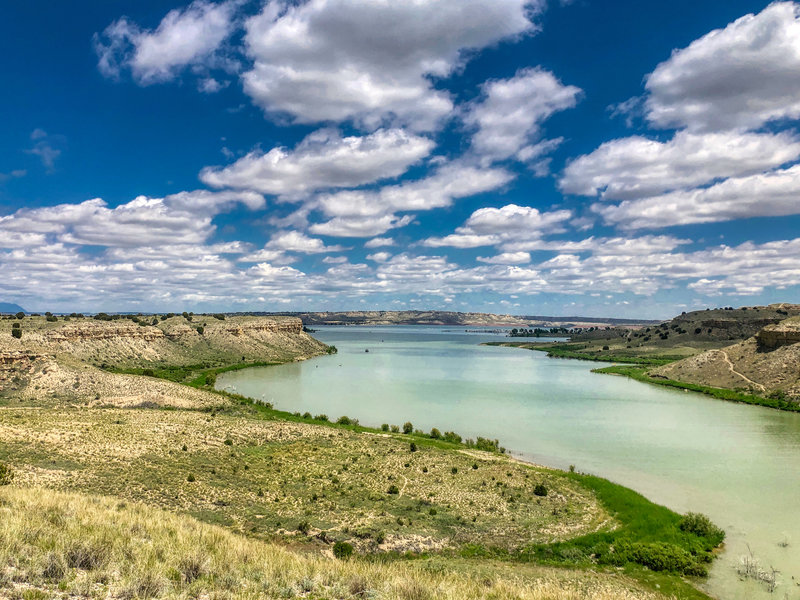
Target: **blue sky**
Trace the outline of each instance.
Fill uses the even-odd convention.
[[[3,130],[0,145],[0,298],[36,310],[241,310],[442,309],[527,314],[662,317],[699,307],[797,301],[800,284],[800,3],[719,0],[665,3],[586,0],[424,0],[196,1],[192,3],[138,0],[129,2],[12,3],[0,25]]]

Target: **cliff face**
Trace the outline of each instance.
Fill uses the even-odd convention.
[[[26,318],[21,321],[22,335],[20,339],[12,337],[9,320],[0,323],[0,352],[24,352],[47,355],[102,366],[127,367],[171,366],[206,364],[210,366],[240,362],[281,362],[306,358],[324,352],[325,346],[302,331],[302,323],[299,318],[230,317],[224,320],[198,315],[190,321],[180,316],[157,322],[140,325],[127,320],[101,321],[90,319],[76,319],[51,323],[42,318]]]
[[[800,318],[790,318],[778,324],[768,326],[761,330],[756,336],[759,350],[768,352],[781,347],[800,343]]]

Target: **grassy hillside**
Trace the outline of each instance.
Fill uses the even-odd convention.
[[[598,600],[649,599],[659,597],[626,577],[546,569],[515,568],[513,573],[489,564],[469,575],[458,561],[446,567],[443,563],[394,562],[382,565],[355,560],[337,560],[295,552],[283,547],[238,536],[225,529],[143,505],[110,498],[61,493],[37,488],[5,488],[0,488],[0,566],[0,595],[29,599],[81,597],[92,598],[210,598],[227,599],[272,598],[379,598],[413,600],[455,599],[532,600]]]
[[[495,442],[461,443],[459,437],[369,429],[337,416],[290,414],[212,389],[216,372],[264,362],[284,351],[284,361],[296,358],[306,335],[296,329],[280,333],[296,338],[271,350],[259,333],[246,333],[250,322],[271,335],[276,332],[264,319],[225,324],[226,335],[210,336],[194,346],[166,334],[186,325],[174,317],[155,324],[105,323],[78,328],[87,334],[66,342],[89,351],[84,362],[68,356],[51,320],[27,326],[20,339],[0,335],[0,467],[13,473],[10,486],[0,486],[0,597],[41,598],[56,596],[132,597],[491,598],[658,598],[662,592],[677,598],[705,598],[683,578],[703,575],[719,533],[686,529],[681,516],[603,480],[519,463],[498,452]],[[194,349],[237,358],[223,365],[193,360]],[[259,345],[264,349],[263,361],[241,362],[240,349]],[[168,364],[161,349],[182,346],[183,363]],[[103,370],[91,364],[105,347],[126,350],[109,354]],[[344,547],[354,550],[351,560],[338,563],[332,556]],[[126,354],[137,343],[147,361]]]

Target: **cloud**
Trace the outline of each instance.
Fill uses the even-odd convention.
[[[261,13],[247,20],[245,40],[247,54],[252,61],[252,68],[242,75],[245,92],[266,112],[288,114],[298,123],[353,120],[372,129],[387,119],[396,120],[419,130],[430,130],[453,110],[452,100],[446,92],[434,88],[431,78],[448,77],[465,62],[467,51],[480,49],[504,39],[536,31],[530,18],[544,8],[543,0],[420,0],[413,2],[376,2],[369,0],[311,0],[301,5],[274,0],[265,4]]]
[[[368,135],[343,137],[335,130],[322,130],[312,133],[293,149],[275,148],[266,153],[253,151],[227,167],[205,167],[199,177],[207,185],[218,188],[225,187],[254,190],[267,194],[293,196],[323,189],[357,186],[401,175],[411,166],[429,154],[435,144],[428,138],[417,136],[398,129],[382,129]]]
[[[707,223],[768,216],[784,216],[800,214],[800,164],[789,168],[752,176],[728,179],[707,188],[679,191],[644,199],[627,201],[615,206],[594,205],[591,209],[601,215],[606,223],[620,226],[626,229],[656,228],[697,223]]]
[[[570,210],[560,210],[542,213],[535,208],[510,204],[499,208],[487,207],[474,211],[464,225],[456,229],[455,233],[439,238],[435,237],[424,240],[423,245],[430,247],[442,247],[449,246],[461,248],[469,248],[499,244],[512,239],[536,239],[549,234],[563,232],[563,224],[573,216]]]
[[[311,254],[334,252],[342,251],[346,248],[338,245],[332,246],[326,246],[322,240],[309,237],[301,232],[295,231],[285,231],[274,235],[266,245],[265,249],[273,249]]]
[[[13,179],[21,178],[27,176],[27,170],[23,169],[17,169],[9,172],[5,173],[0,172],[0,183]]]
[[[263,206],[263,197],[250,193],[229,192],[215,193],[201,190],[194,192],[184,192],[162,198],[138,197],[127,203],[111,208],[101,199],[91,199],[78,204],[64,204],[33,209],[21,209],[10,215],[0,218],[0,232],[19,232],[41,234],[49,234],[59,242],[79,245],[120,246],[128,247],[203,243],[213,232],[212,217],[237,202],[242,202],[252,208]]]
[[[541,134],[541,124],[554,113],[574,107],[581,92],[580,88],[564,85],[551,73],[540,68],[521,69],[513,78],[502,80],[491,80],[482,85],[482,98],[468,107],[463,118],[466,125],[475,129],[472,139],[472,150],[487,162],[514,157],[519,160],[526,162],[551,150],[557,143],[549,142],[534,144]]]
[[[369,249],[387,246],[391,246],[395,245],[394,239],[390,237],[377,237],[372,239],[365,242],[364,247]]]
[[[235,29],[234,16],[242,1],[238,0],[217,3],[203,0],[197,0],[185,8],[170,10],[154,31],[143,29],[124,17],[109,25],[101,35],[96,34],[94,38],[95,50],[98,56],[98,68],[106,77],[118,78],[124,68],[129,68],[135,80],[142,85],[167,81],[175,78],[183,68],[192,65],[208,65],[216,51]]]
[[[414,219],[410,216],[383,215],[362,217],[355,216],[341,217],[336,217],[325,222],[311,225],[308,230],[316,234],[340,237],[370,237],[382,234],[392,229],[403,227],[407,225]]]
[[[431,174],[419,180],[412,180],[374,190],[350,190],[320,195],[310,205],[331,219],[325,222],[312,225],[310,230],[314,233],[352,237],[368,237],[382,234],[391,229],[404,226],[412,221],[412,216],[397,217],[396,212],[423,211],[450,206],[454,200],[498,189],[513,179],[513,175],[505,169],[495,168],[482,168],[456,161],[442,164]]]
[[[48,173],[52,173],[55,168],[55,162],[60,156],[63,153],[59,146],[63,146],[65,140],[63,136],[57,135],[48,135],[44,130],[37,128],[32,132],[30,137],[35,143],[33,147],[25,151],[26,153],[38,156],[42,163]],[[19,170],[12,172],[11,176],[22,176],[13,174],[20,173],[24,175],[25,171]]]
[[[369,254],[366,258],[375,262],[384,263],[389,260],[392,256],[392,254],[385,252],[377,252],[375,253]]]
[[[477,257],[477,261],[490,264],[512,265],[519,264],[525,264],[531,262],[531,255],[527,252],[505,252],[495,256],[489,257]]]
[[[675,51],[646,78],[647,97],[645,106],[647,119],[656,127],[686,127],[696,131],[756,129],[771,121],[800,118],[800,5],[794,2],[774,2],[757,15],[747,14],[722,29],[713,31],[693,42],[686,48]]]
[[[666,143],[637,136],[608,141],[590,154],[579,157],[569,163],[559,181],[559,187],[564,193],[588,196],[598,195],[604,200],[624,200],[655,195],[666,191],[701,185],[721,178],[754,174],[785,164],[800,157],[800,140],[792,133],[742,133],[732,132],[697,134],[681,131]]]

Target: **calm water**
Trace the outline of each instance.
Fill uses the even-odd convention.
[[[467,332],[461,327],[322,327],[314,336],[337,347],[340,353],[294,364],[232,372],[219,378],[218,387],[270,402],[282,410],[329,414],[334,419],[344,415],[358,418],[364,425],[399,424],[411,420],[416,428],[453,430],[465,437],[482,436],[499,439],[512,453],[539,463],[562,468],[574,464],[578,470],[599,475],[632,488],[677,511],[702,511],[727,530],[727,550],[714,566],[707,585],[710,593],[722,599],[800,598],[800,415],[715,400],[701,395],[657,387],[618,377],[590,373],[597,363],[548,358],[542,353],[510,348],[479,346],[482,341],[503,340],[502,336]],[[781,585],[771,596],[756,582],[740,582],[734,569],[749,547],[764,567],[779,568]]]

